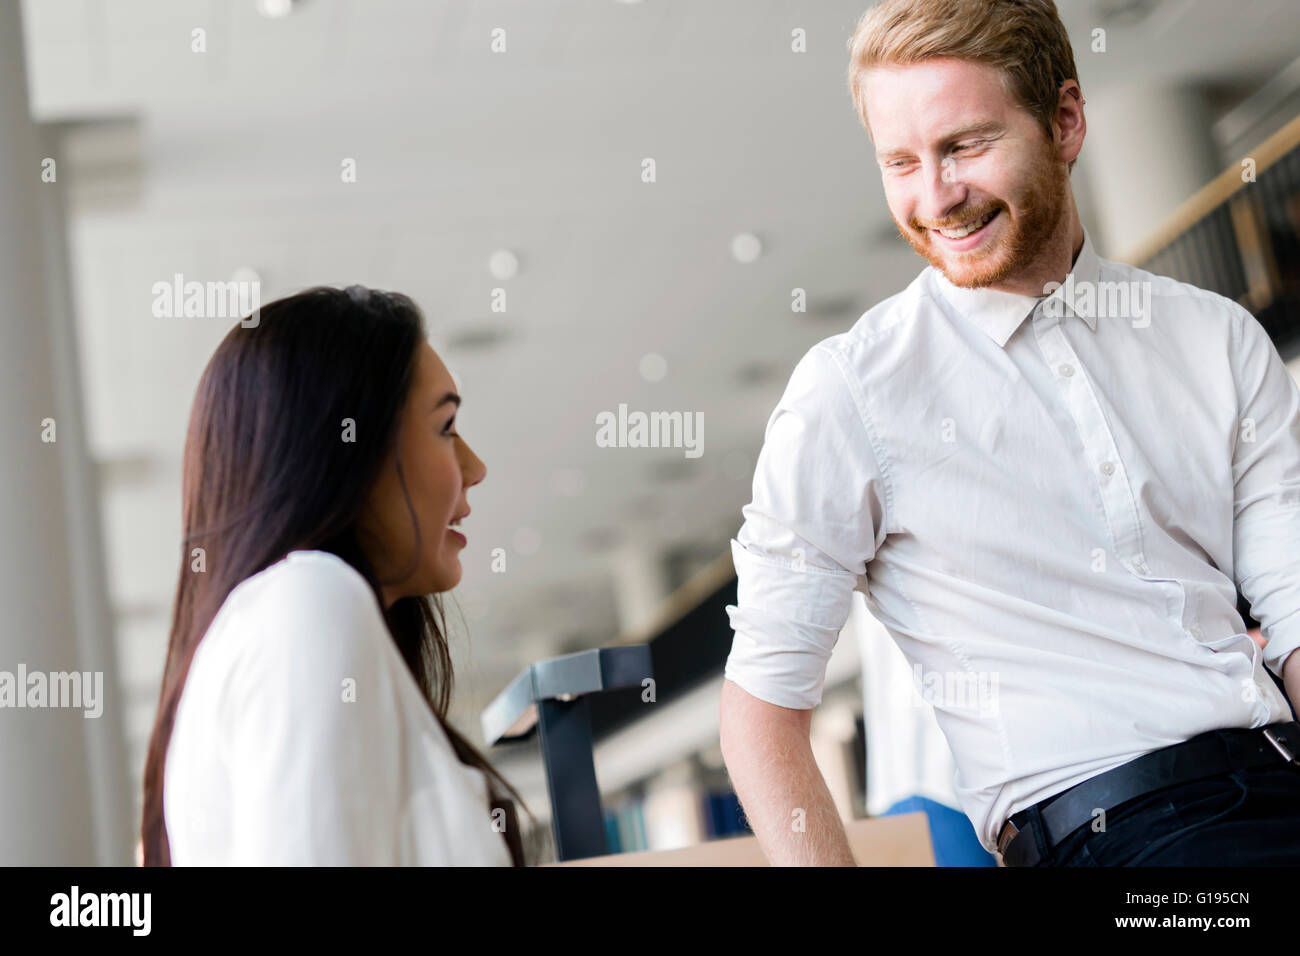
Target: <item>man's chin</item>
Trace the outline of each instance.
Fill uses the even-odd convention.
[[[999,281],[1004,272],[999,254],[1001,250],[997,248],[973,258],[959,254],[948,253],[938,247],[934,240],[911,235],[899,230],[915,252],[941,273],[955,286],[970,288],[980,288]]]
[[[1007,270],[997,254],[982,256],[975,262],[964,262],[960,257],[951,257],[940,252],[926,254],[925,258],[935,268],[954,286],[975,289],[989,286],[1004,278]]]

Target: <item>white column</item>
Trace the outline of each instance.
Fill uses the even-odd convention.
[[[27,673],[78,672],[102,675],[102,716],[87,719],[85,708],[0,707],[0,864],[129,864],[132,860],[132,820],[121,725],[122,699],[118,692],[104,582],[92,469],[85,449],[59,184],[42,182],[42,160],[53,155],[50,136],[29,118],[21,20],[18,0],[0,0],[0,261],[4,339],[0,354],[0,446],[6,459],[0,481],[0,670],[17,677],[21,666]],[[54,419],[56,441],[42,442],[42,421]],[[27,686],[17,686],[14,691],[26,701]]]
[[[1078,169],[1086,172],[1093,209],[1101,234],[1096,239],[1102,257],[1120,257],[1145,239],[1174,209],[1221,172],[1220,157],[1211,133],[1210,115],[1202,96],[1194,89],[1116,86],[1085,91],[1087,131]]]
[[[667,567],[660,550],[642,541],[633,541],[622,545],[611,552],[609,564],[621,634],[637,632],[652,620],[663,602],[670,594],[670,581]]]

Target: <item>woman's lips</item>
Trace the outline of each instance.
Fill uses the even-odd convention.
[[[447,531],[463,545],[467,544],[467,539],[465,535],[453,528],[448,527]]]

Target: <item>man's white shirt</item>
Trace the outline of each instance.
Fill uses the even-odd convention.
[[[1300,644],[1300,392],[1258,320],[1223,296],[1097,256],[1087,232],[1071,273],[1060,289],[1042,298],[955,286],[929,266],[905,289],[864,314],[851,330],[817,343],[799,362],[767,426],[742,527],[730,544],[738,576],[738,603],[727,608],[735,634],[724,675],[754,696],[782,707],[808,710],[820,702],[826,665],[857,588],[903,652],[952,749],[958,799],[990,852],[1003,821],[1016,811],[1145,753],[1220,727],[1252,727],[1292,718],[1287,702],[1269,677]],[[1240,587],[1269,642],[1262,652],[1247,634],[1235,600]],[[1136,295],[1115,315],[1118,292]]]
[[[917,795],[955,809],[961,808],[953,784],[955,769],[949,747],[934,716],[933,705],[925,700],[912,678],[913,670],[884,627],[871,615],[862,592],[853,591],[850,615],[838,640],[856,640],[861,664],[863,709],[866,744],[866,812],[872,816],[882,815],[898,802]]]

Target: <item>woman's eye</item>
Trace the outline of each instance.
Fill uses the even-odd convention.
[[[442,431],[442,435],[450,437],[454,437],[456,434],[452,429],[456,420],[454,417],[448,421],[448,422]]]

